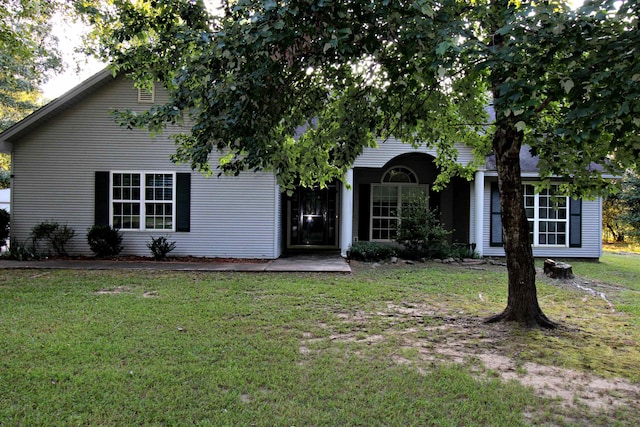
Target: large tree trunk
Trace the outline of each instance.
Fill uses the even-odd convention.
[[[552,328],[557,326],[545,316],[538,304],[535,280],[535,267],[529,232],[529,228],[524,207],[524,200],[522,187],[520,161],[519,157],[523,135],[508,123],[502,126],[498,125],[494,136],[493,147],[496,159],[500,197],[504,248],[506,256],[508,275],[508,305],[502,313],[489,318],[486,322],[509,321],[514,321],[528,327],[539,327]]]

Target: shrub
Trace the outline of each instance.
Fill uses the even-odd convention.
[[[386,259],[396,255],[397,248],[390,244],[386,243],[378,242],[359,241],[353,243],[350,248],[349,253],[350,259],[365,261],[378,261]]]
[[[395,240],[403,246],[402,257],[412,259],[417,259],[425,257],[430,258],[441,256],[447,253],[449,245],[448,238],[451,233],[443,227],[439,220],[437,211],[428,209],[428,199],[426,195],[421,194],[417,194],[406,199],[403,203],[399,222],[396,228],[396,235]]]
[[[25,261],[37,258],[36,257],[33,247],[29,247],[25,244],[21,244],[16,241],[12,241],[7,251],[2,256],[8,259],[20,261]]]
[[[170,242],[163,236],[157,238],[151,237],[151,242],[147,243],[147,247],[151,250],[154,260],[162,260],[166,258],[167,254],[177,247],[175,242]]]
[[[10,213],[3,209],[0,209],[0,247],[6,246],[7,240],[9,236],[10,228]]]
[[[31,231],[31,239],[32,237],[34,251],[38,254],[45,255],[49,255],[49,250],[52,248],[56,255],[63,256],[67,256],[67,251],[66,247],[69,242],[75,235],[75,231],[66,225],[61,225],[56,222],[48,222],[46,221],[34,226]],[[46,243],[46,249],[41,249],[39,246],[40,241]]]
[[[118,255],[123,249],[122,242],[123,237],[119,230],[107,225],[95,225],[88,230],[87,237],[88,243],[91,250],[98,257],[106,257]]]
[[[472,245],[460,243],[454,243],[450,248],[447,253],[448,257],[463,259],[464,258],[479,258],[479,255],[475,251],[475,245]]]

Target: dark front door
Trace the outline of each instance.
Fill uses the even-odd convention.
[[[298,188],[288,201],[288,225],[289,229],[288,246],[337,246],[337,186],[333,184],[324,189],[316,188]]]

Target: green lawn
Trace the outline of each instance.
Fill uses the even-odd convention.
[[[352,275],[314,274],[173,273],[81,271],[0,270],[0,425],[140,425],[297,426],[380,425],[403,426],[494,426],[600,424],[638,425],[640,418],[636,407],[603,411],[567,410],[560,402],[539,397],[516,381],[504,381],[473,356],[458,364],[437,351],[444,343],[517,356],[519,360],[576,369],[610,378],[615,376],[639,382],[639,329],[628,326],[638,319],[637,308],[612,314],[600,301],[579,290],[540,281],[539,300],[548,315],[564,325],[557,331],[523,331],[516,327],[482,325],[481,318],[500,311],[506,303],[506,275],[502,268],[472,269],[431,264],[373,269],[367,265],[356,266]],[[618,284],[635,291],[640,272],[631,263],[629,281]],[[624,300],[629,291],[617,292],[615,298],[629,305],[638,303]],[[607,268],[618,269],[620,264],[607,258],[602,259]]]

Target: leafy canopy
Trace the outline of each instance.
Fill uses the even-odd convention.
[[[51,35],[51,19],[55,12],[66,7],[64,2],[53,0],[5,0],[0,5],[0,75],[0,131],[5,129],[37,108],[38,88],[46,81],[49,72],[61,70],[62,62],[56,44],[57,40]]]
[[[273,170],[286,190],[298,183],[308,185],[340,179],[364,148],[376,146],[376,138],[394,136],[414,145],[425,144],[437,148],[441,184],[454,175],[469,176],[488,153],[493,133],[505,125],[524,133],[524,141],[539,158],[541,174],[569,178],[564,190],[578,195],[601,194],[607,187],[603,175],[638,166],[640,116],[638,47],[640,43],[637,1],[592,1],[573,12],[561,1],[536,2],[503,0],[381,0],[369,2],[317,0],[230,0],[214,14],[200,1],[170,0],[84,0],[80,9],[95,27],[93,51],[112,63],[114,71],[130,73],[142,87],[159,80],[169,92],[169,101],[142,114],[122,110],[118,116],[123,123],[157,132],[169,124],[188,122],[188,131],[176,137],[177,148],[174,159],[210,173],[209,155],[215,150],[221,151],[220,171],[235,174],[245,170]],[[455,143],[467,144],[475,149],[477,162],[465,166],[457,165]],[[487,105],[492,104],[496,121],[489,123]]]

